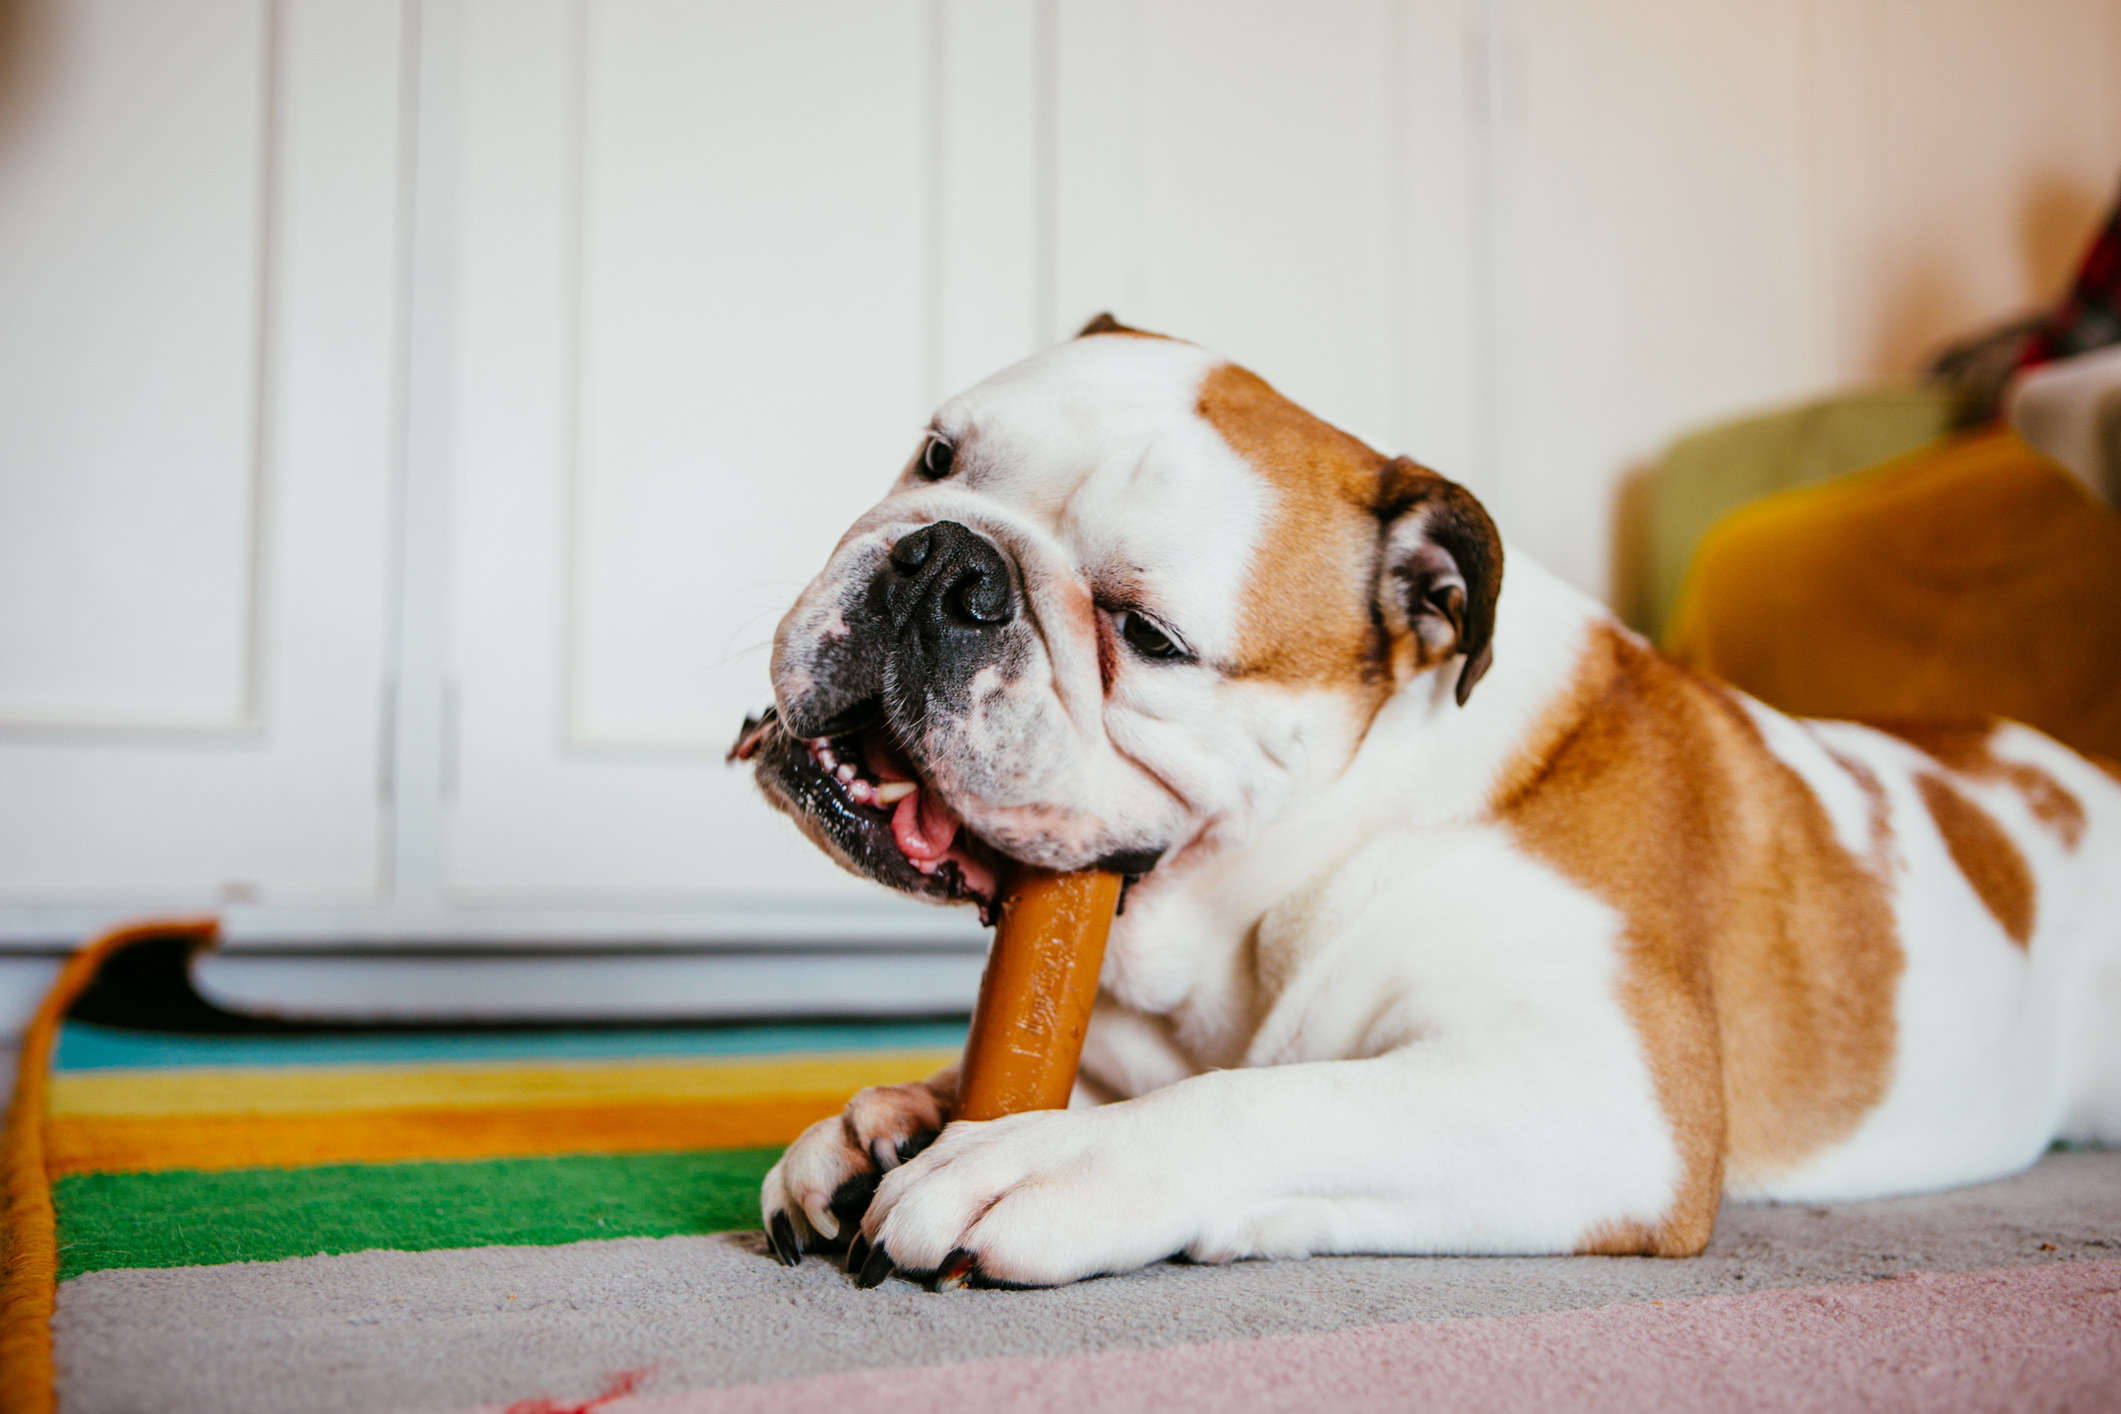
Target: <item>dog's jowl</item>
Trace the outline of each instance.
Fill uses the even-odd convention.
[[[1203,1260],[1330,1253],[1696,1253],[1724,1194],[1819,1200],[1889,1194],[1993,1178],[2027,1165],[2056,1137],[2121,1141],[2121,781],[2034,731],[2014,725],[1899,730],[1793,719],[1676,666],[1503,541],[1463,486],[1333,429],[1204,349],[1100,321],[943,405],[884,499],[852,526],[777,632],[773,708],[737,742],[768,797],[850,870],[936,902],[991,906],[1005,861],[1137,873],[1113,932],[1073,1108],[952,1125],[954,1074],[862,1094],[797,1140],[764,1183],[763,1214],[782,1260],[842,1248],[865,1284],[897,1273],[1051,1284],[1185,1254]]]

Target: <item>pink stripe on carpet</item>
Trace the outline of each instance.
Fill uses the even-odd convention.
[[[1168,1348],[870,1370],[664,1396],[627,1394],[519,1403],[515,1414],[779,1414],[808,1410],[909,1411],[970,1408],[1061,1414],[1122,1414],[1126,1411],[1332,1411],[1341,1414],[1425,1408],[1524,1414],[1588,1411],[1640,1414],[1703,1410],[1812,1411],[2121,1411],[2121,1261],[2103,1260],[1949,1275],[1915,1274],[1885,1281],[1506,1318],[1410,1323]],[[970,1292],[937,1300],[979,1300]]]

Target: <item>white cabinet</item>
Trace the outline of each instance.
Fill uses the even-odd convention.
[[[177,5],[76,0],[23,8],[0,101],[0,901],[14,932],[67,931],[76,911],[208,906],[230,898],[370,904],[381,901],[380,733],[389,666],[390,510],[399,326],[400,17],[390,6],[195,0]]]

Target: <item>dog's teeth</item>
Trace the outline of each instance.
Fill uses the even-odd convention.
[[[873,804],[875,799],[875,790],[871,783],[865,779],[857,778],[848,785],[848,795],[854,802],[861,804]]]
[[[920,787],[914,782],[901,781],[881,784],[875,788],[875,797],[880,804],[891,805],[916,793]]]
[[[851,783],[856,777],[856,768],[851,764],[839,764],[835,773],[837,779],[843,784]]]

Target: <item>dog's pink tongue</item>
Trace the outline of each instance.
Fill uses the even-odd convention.
[[[961,824],[959,817],[932,791],[923,788],[899,801],[892,818],[892,829],[895,840],[904,855],[918,865],[938,862],[949,853]]]
[[[956,863],[960,883],[974,895],[987,899],[995,898],[999,884],[992,869],[967,850],[957,847],[963,821],[933,791],[923,788],[900,800],[894,809],[891,822],[894,839],[904,855],[923,873],[934,874],[947,860]]]

